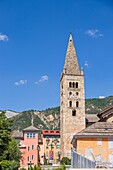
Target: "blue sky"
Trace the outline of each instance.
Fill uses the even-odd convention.
[[[0,0],[0,109],[10,109],[18,112],[20,111],[32,109],[41,110],[51,107],[59,106],[60,100],[59,93],[60,95],[60,75],[62,71],[70,32],[72,32],[74,42],[80,66],[84,67],[85,75],[85,98],[97,98],[100,96],[105,96],[113,95],[113,0],[9,0]]]

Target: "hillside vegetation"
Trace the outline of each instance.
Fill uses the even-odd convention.
[[[18,114],[12,118],[14,121],[12,128],[12,130],[20,130],[20,131],[29,126],[31,126],[31,120],[33,119],[34,126],[41,130],[44,129],[60,129],[60,107],[57,107],[53,108],[49,108],[45,110],[41,111],[31,110],[25,111]],[[111,96],[101,99],[93,98],[95,99],[86,99],[86,103],[85,101],[86,107],[86,114],[95,114],[97,113],[106,107],[110,106],[108,105],[113,105],[113,96]]]

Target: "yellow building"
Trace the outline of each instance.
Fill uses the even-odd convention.
[[[55,164],[59,163],[60,159],[60,131],[58,130],[43,130],[42,133],[42,137],[43,143],[44,144],[40,145],[41,149],[40,154],[44,155],[39,157],[43,158],[43,164],[45,164],[50,163]]]
[[[106,164],[112,164],[112,165],[109,166],[113,166],[113,127],[113,123],[109,122],[99,122],[95,123],[78,133],[74,135],[72,142],[73,146],[77,152],[78,153],[82,155],[91,160],[93,160],[97,162],[98,164],[98,162]]]

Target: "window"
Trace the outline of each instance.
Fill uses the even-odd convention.
[[[76,116],[76,110],[72,110],[72,116]]]
[[[73,81],[73,89],[75,87],[75,83]]]
[[[60,155],[60,151],[58,151],[57,153],[58,157]]]
[[[69,101],[69,107],[72,107],[72,101]]]
[[[69,92],[69,96],[73,95],[72,94],[72,92]]]
[[[30,138],[32,138],[32,133],[30,133]]]
[[[35,137],[36,134],[31,132],[29,133],[27,133],[27,138],[35,138],[36,136]]]
[[[32,160],[34,160],[34,155],[32,155]]]
[[[60,148],[60,144],[57,144],[56,147],[58,150]]]
[[[71,84],[73,83],[69,82],[69,86],[71,89]]]
[[[28,151],[30,151],[30,146],[28,146]]]
[[[109,149],[113,149],[113,139],[109,139],[108,143],[109,141]]]
[[[27,133],[27,138],[29,138],[29,133]]]
[[[76,88],[78,88],[78,82],[76,82]]]
[[[32,150],[34,150],[34,145],[32,145]]]
[[[28,156],[27,160],[30,161],[30,157]]]
[[[76,92],[76,96],[80,95],[78,94],[80,93]]]
[[[76,105],[77,109],[79,106],[79,102],[77,100]]]
[[[98,142],[98,146],[102,146],[102,139],[98,139],[97,144]]]
[[[33,138],[35,138],[35,133],[33,133]]]

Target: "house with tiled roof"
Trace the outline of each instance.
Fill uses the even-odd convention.
[[[94,118],[93,115],[89,115],[89,117],[88,117],[91,123],[91,117],[93,117],[93,121],[95,120],[96,123],[92,123],[92,124],[86,127],[86,128],[79,132],[74,135],[71,143],[72,143],[74,149],[79,153],[85,157],[86,157],[89,159],[94,160],[96,161],[101,160],[101,162],[108,164],[110,164],[111,167],[113,167],[113,106],[109,106],[96,115],[97,117]]]
[[[35,166],[33,165],[38,165],[39,163],[39,157],[38,142],[38,131],[39,131],[36,127],[32,126],[30,126],[26,128],[21,132],[17,131],[14,131],[11,133],[12,137],[13,137],[18,141],[19,145],[18,145],[20,150],[22,153],[22,159],[20,161],[20,167],[27,168],[32,165]]]

